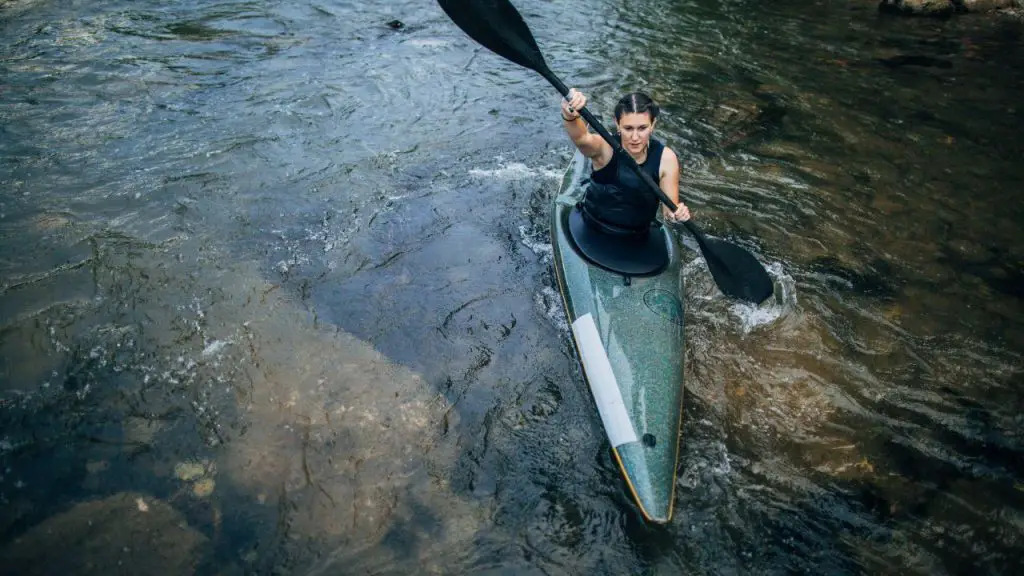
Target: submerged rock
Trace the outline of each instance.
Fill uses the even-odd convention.
[[[183,516],[165,503],[136,493],[122,493],[104,499],[82,503],[37,525],[0,551],[0,565],[17,568],[17,572],[24,576],[57,574],[96,575],[159,575],[166,574],[185,575],[194,573],[201,548],[208,542],[206,537],[188,526]]]
[[[187,481],[191,481],[199,479],[203,477],[207,474],[210,463],[204,460],[202,461],[187,461],[176,464],[174,470],[175,476],[180,480]]]
[[[193,484],[192,491],[193,495],[199,498],[207,498],[212,494],[215,488],[215,481],[211,478],[203,478]]]

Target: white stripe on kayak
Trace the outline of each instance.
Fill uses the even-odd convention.
[[[586,375],[607,435],[612,446],[617,448],[621,445],[637,441],[637,435],[627,412],[607,354],[602,345],[592,314],[585,314],[574,321],[572,327]]]

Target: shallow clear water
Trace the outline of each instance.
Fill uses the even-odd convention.
[[[1013,573],[1024,541],[1022,374],[1022,204],[1014,197],[1024,180],[1021,21],[1005,15],[913,20],[879,16],[871,3],[635,2],[517,2],[555,72],[590,95],[593,109],[607,118],[619,94],[640,87],[664,104],[657,132],[684,160],[684,197],[705,229],[757,252],[776,280],[776,298],[755,309],[719,295],[696,251],[688,255],[686,402],[675,519],[666,527],[645,526],[625,491],[577,364],[553,282],[547,231],[548,200],[571,153],[558,121],[557,93],[540,78],[482,50],[459,32],[433,3],[134,2],[106,3],[31,0],[0,6],[0,426],[0,539],[9,543],[84,502],[126,492],[179,512],[200,537],[187,560],[201,573],[428,573],[661,574],[690,573]],[[45,557],[10,544],[6,559]]]

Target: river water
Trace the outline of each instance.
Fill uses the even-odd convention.
[[[665,527],[644,525],[620,478],[577,363],[552,279],[547,204],[571,153],[558,119],[558,95],[541,78],[478,48],[430,2],[108,2],[17,0],[0,3],[0,427],[0,542],[26,573],[50,573],[58,563],[162,574],[172,560],[201,574],[682,574],[1009,574],[1019,567],[1024,546],[1023,209],[1015,195],[1024,183],[1023,22],[1005,14],[936,20],[879,16],[873,2],[614,1],[517,2],[556,74],[591,95],[592,109],[606,118],[620,93],[643,88],[664,105],[657,133],[683,160],[683,197],[706,229],[755,251],[776,279],[776,298],[757,308],[735,303],[718,294],[697,251],[686,254],[686,396],[675,519]],[[110,498],[110,513],[166,539],[187,528],[189,546],[158,546],[155,557],[121,547],[72,545]]]

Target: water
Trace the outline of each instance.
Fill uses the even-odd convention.
[[[466,39],[432,3],[4,2],[2,6],[0,265],[0,521],[5,561],[45,574],[47,555],[68,545],[38,534],[74,534],[103,513],[126,520],[104,538],[130,543],[135,525],[182,545],[158,548],[199,573],[900,574],[1014,573],[1024,538],[1021,366],[1022,207],[1013,196],[1023,181],[1021,21],[1007,15],[911,20],[878,16],[870,3],[659,2],[519,3],[553,70],[591,96],[592,108],[607,118],[618,94],[637,87],[650,91],[666,110],[657,131],[684,161],[683,195],[704,227],[756,252],[776,279],[776,296],[758,308],[720,296],[695,251],[687,268],[687,390],[675,520],[665,528],[644,525],[622,484],[577,365],[551,276],[546,203],[570,154],[557,115],[557,94],[537,76],[494,57]],[[128,545],[91,553],[69,546],[69,563],[160,571],[152,557],[131,556]]]

